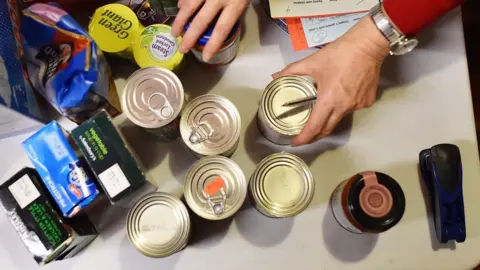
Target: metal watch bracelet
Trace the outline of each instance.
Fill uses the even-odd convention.
[[[369,14],[375,24],[379,30],[385,37],[389,41],[390,45],[390,55],[403,55],[413,50],[418,44],[418,40],[414,38],[408,38],[402,33],[393,25],[383,9],[383,4],[379,3],[370,10]]]

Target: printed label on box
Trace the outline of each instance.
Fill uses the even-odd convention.
[[[117,163],[109,168],[103,172],[99,174],[99,179],[102,183],[110,197],[114,197],[129,187],[131,186],[125,175]]]
[[[38,190],[35,186],[30,178],[26,175],[22,177],[17,181],[9,186],[9,190],[12,194],[15,199],[22,209],[23,209],[31,203],[41,195]]]

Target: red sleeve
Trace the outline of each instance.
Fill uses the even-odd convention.
[[[383,4],[385,12],[404,35],[409,36],[414,36],[422,30],[441,17],[464,2],[464,0],[384,0]]]

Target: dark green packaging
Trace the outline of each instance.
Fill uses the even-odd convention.
[[[75,142],[79,148],[109,199],[113,203],[117,202],[142,186],[146,181],[145,175],[119,132],[113,123],[109,115],[103,110],[73,130],[71,134]]]
[[[94,240],[98,233],[95,227],[86,216],[82,215],[67,219],[62,217],[53,199],[45,187],[36,170],[29,168],[24,168],[0,186],[0,208],[3,209],[11,223],[29,251],[34,257],[38,264],[43,265],[55,260],[59,260],[69,258],[75,255],[84,247]]]

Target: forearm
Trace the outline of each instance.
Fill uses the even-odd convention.
[[[401,32],[407,36],[414,36],[422,30],[444,15],[458,6],[464,3],[465,0],[384,0],[384,9],[386,13]]]

